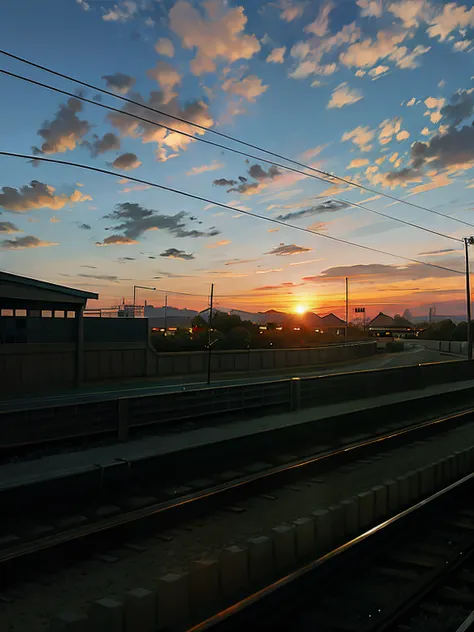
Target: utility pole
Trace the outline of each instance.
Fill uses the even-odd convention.
[[[348,340],[348,322],[349,312],[348,291],[348,279],[346,276],[345,281],[345,333],[345,341],[347,344]]]
[[[470,236],[472,237],[464,238],[463,239],[465,247],[465,265],[466,287],[466,296],[467,318],[467,331],[468,353],[468,361],[472,361],[472,356],[473,344],[471,326],[471,302],[470,279],[469,250],[469,245],[474,245],[474,237]]]
[[[165,299],[164,314],[164,321],[165,335],[167,331],[167,313],[168,301],[168,297],[169,296],[165,295]]]
[[[211,285],[208,321],[208,365],[207,384],[209,385],[211,382],[211,367],[212,347],[211,340],[212,322],[213,302],[214,284]]]

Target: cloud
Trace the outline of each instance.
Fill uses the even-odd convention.
[[[425,99],[424,103],[428,109],[433,109],[437,108],[437,109],[441,108],[444,104],[446,99],[442,98],[429,97]]]
[[[303,2],[297,3],[293,3],[288,0],[284,0],[280,3],[281,11],[280,16],[283,21],[290,22],[302,16],[304,11],[305,5]]]
[[[6,222],[0,222],[0,233],[5,233],[10,234],[14,233],[21,232],[13,223],[4,221]]]
[[[410,136],[409,132],[406,130],[401,130],[396,136],[396,140],[398,141],[402,141],[408,139]]]
[[[372,146],[370,143],[373,139],[375,135],[375,131],[366,126],[366,127],[359,126],[354,129],[348,132],[344,133],[341,139],[344,142],[351,140],[362,152],[367,152],[371,150]]]
[[[270,228],[272,229],[268,229],[267,232],[270,233],[279,232],[280,230],[280,228]]]
[[[196,56],[191,62],[190,66],[192,74],[199,75],[216,71],[216,60],[232,62],[242,59],[250,59],[261,49],[257,38],[253,35],[246,35],[244,31],[247,21],[243,7],[228,8],[224,3],[217,0],[210,1],[204,4],[205,12],[205,17],[186,0],[178,0],[169,12],[169,22],[171,30],[180,37],[183,48],[196,50]]]
[[[125,193],[129,193],[135,191],[140,191],[147,190],[153,187],[150,186],[152,185],[142,184],[136,184],[126,187],[119,192],[123,194]]]
[[[296,79],[300,79],[305,78],[313,74],[319,74],[326,75],[331,74],[337,70],[337,66],[336,62],[324,63],[324,57],[329,54],[334,52],[346,44],[354,43],[360,36],[360,28],[353,22],[343,26],[341,30],[332,35],[321,38],[312,37],[305,41],[299,41],[292,47],[290,53],[292,57],[298,60],[296,67],[291,71],[289,76]]]
[[[378,18],[382,16],[383,9],[382,0],[357,0],[357,5],[361,8],[361,17],[374,17]]]
[[[313,148],[311,148],[305,151],[302,155],[302,160],[307,161],[319,155],[328,145],[329,144],[325,144],[323,145],[319,145]]]
[[[466,40],[461,40],[457,42],[453,45],[453,50],[456,52],[462,52],[464,51],[472,45],[472,41],[470,40],[464,39]]]
[[[444,249],[429,251],[419,253],[418,257],[419,256],[442,256],[448,254],[457,253],[462,252],[458,249],[455,249],[452,248],[448,249]]]
[[[212,244],[208,244],[206,247],[211,249],[214,248],[225,246],[231,243],[231,241],[229,240],[221,240]]]
[[[426,127],[425,127],[421,130],[421,134],[424,136],[428,136],[432,134],[433,132]]]
[[[182,250],[174,248],[167,248],[164,252],[160,253],[160,257],[184,260],[191,260],[195,259],[194,254],[189,254]]]
[[[155,49],[158,54],[165,56],[170,57],[170,58],[174,56],[174,46],[171,40],[167,38],[160,38],[155,45]]]
[[[369,76],[374,78],[384,74],[389,70],[388,66],[379,65],[373,68],[368,72]]]
[[[90,130],[90,124],[85,120],[80,120],[77,115],[83,108],[82,104],[78,99],[70,98],[66,104],[61,104],[55,118],[51,121],[44,121],[42,128],[38,129],[38,133],[44,140],[41,148],[33,147],[33,152],[35,155],[59,153],[63,153],[69,150],[74,150],[77,145],[81,143],[83,138]]]
[[[250,102],[255,102],[256,98],[262,94],[268,89],[268,85],[263,85],[261,79],[254,75],[250,75],[242,79],[228,78],[222,85],[222,90],[224,91],[244,98]]]
[[[331,98],[327,105],[327,109],[340,108],[355,103],[362,99],[363,95],[356,89],[351,89],[346,82],[340,84],[333,90]]]
[[[169,118],[151,111],[147,111],[146,117],[155,124],[140,121],[119,113],[108,113],[108,120],[120,131],[121,135],[135,138],[140,137],[143,143],[155,142],[159,145],[156,156],[159,161],[163,162],[178,155],[180,150],[185,150],[192,141],[193,136],[205,134],[205,129],[199,129],[190,124],[174,120],[172,127],[178,131],[172,132],[165,129],[160,125],[169,126]],[[173,98],[166,106],[167,113],[208,129],[214,122],[210,114],[208,105],[201,101],[192,101],[187,103],[184,108],[180,107],[177,98]],[[144,100],[139,94],[133,94],[134,100],[151,108],[161,110],[165,104],[165,97],[162,91],[152,91],[148,100]],[[143,109],[139,106],[127,103],[122,110],[133,115],[143,116]],[[183,132],[191,136],[187,137],[177,132]]]
[[[106,82],[108,88],[118,93],[123,95],[128,93],[130,89],[135,85],[136,79],[128,75],[118,72],[114,73],[116,74],[111,75],[107,75],[101,76]]]
[[[311,248],[307,248],[293,244],[285,245],[286,244],[281,244],[270,251],[264,254],[282,256],[289,256],[302,254],[302,253],[311,251]]]
[[[149,78],[154,80],[159,84],[163,91],[163,104],[165,105],[178,96],[174,89],[176,86],[180,85],[183,76],[176,70],[174,66],[167,62],[159,60],[154,68],[147,71],[147,75]]]
[[[441,108],[440,112],[448,124],[455,126],[459,125],[464,120],[470,117],[474,114],[474,92],[471,90],[459,90],[451,96],[450,103]]]
[[[390,56],[397,51],[397,45],[405,39],[407,33],[401,32],[393,32],[386,30],[379,30],[375,40],[368,38],[361,41],[357,41],[349,46],[347,50],[340,55],[340,61],[345,65],[349,67],[365,68],[374,66],[377,62]]]
[[[369,164],[369,160],[368,159],[360,158],[356,158],[358,159],[353,159],[348,166],[348,169],[354,169],[359,168],[365,166]]]
[[[465,6],[460,6],[453,2],[444,5],[443,11],[433,18],[427,31],[429,36],[433,38],[439,37],[439,41],[445,41],[452,31],[470,27],[474,27],[474,6],[468,11]]]
[[[133,243],[148,230],[163,230],[177,238],[190,237],[194,238],[215,236],[219,234],[218,229],[212,228],[205,231],[188,228],[187,222],[192,221],[188,213],[181,211],[173,215],[164,215],[135,203],[126,202],[118,204],[113,212],[104,217],[120,223],[106,230],[113,230],[115,234],[104,240],[103,245],[114,243]]]
[[[273,165],[269,167],[268,171],[266,171],[258,164],[254,164],[249,168],[248,172],[250,176],[258,180],[273,179],[281,175],[281,171],[277,167]]]
[[[406,107],[410,107],[414,106],[416,102],[416,98],[414,97],[412,97],[408,102],[407,100]]]
[[[91,226],[89,224],[83,223],[81,224],[79,224],[79,228],[83,230],[91,230]]]
[[[88,146],[93,157],[96,157],[108,151],[116,151],[120,149],[120,138],[111,132],[107,133],[101,138],[99,136],[95,135],[93,143],[87,143]]]
[[[125,22],[132,18],[136,15],[138,8],[136,3],[132,0],[124,0],[119,4],[115,4],[112,8],[107,10],[102,16],[103,21],[118,22]]]
[[[405,46],[396,48],[390,56],[391,60],[396,62],[397,66],[402,69],[413,69],[419,67],[418,57],[425,54],[431,50],[431,47],[427,46],[418,45],[411,51]]]
[[[387,6],[389,11],[403,22],[403,26],[406,28],[418,27],[421,22],[424,22],[429,20],[432,14],[432,9],[428,0],[399,0]]]
[[[132,170],[138,168],[142,164],[141,162],[134,153],[124,153],[116,158],[112,164],[112,167],[119,170]]]
[[[138,244],[137,240],[132,239],[128,237],[121,235],[114,234],[106,238],[101,242],[96,242],[96,246],[120,245],[127,245]]]
[[[213,185],[218,186],[233,186],[237,184],[238,184],[237,181],[229,179],[223,178],[218,178],[220,179],[216,179],[213,181]],[[216,205],[207,205],[211,208]]]
[[[392,137],[400,132],[402,120],[401,117],[396,117],[392,119],[385,119],[379,126],[380,131],[378,136],[380,144],[384,145],[389,143],[392,139]]]
[[[327,2],[320,7],[319,13],[315,21],[307,25],[304,30],[318,37],[324,37],[328,31],[329,21],[329,16],[335,5],[331,2]]]
[[[276,63],[283,64],[284,62],[284,57],[286,50],[286,46],[282,46],[284,47],[274,48],[265,60],[269,63]]]
[[[272,269],[262,270],[258,270],[254,273],[259,275],[263,274],[274,273],[279,272],[283,270],[282,268],[276,268]]]
[[[55,195],[55,188],[51,186],[35,180],[28,185],[24,185],[18,189],[11,187],[2,187],[0,195],[0,206],[9,211],[18,212],[27,211],[40,208],[49,208],[53,210],[58,210],[62,208],[67,204],[92,200],[91,196],[83,194],[80,190],[76,190],[70,195],[63,194]]]
[[[11,239],[7,239],[0,241],[0,248],[8,250],[16,250],[32,248],[56,246],[59,243],[44,241],[34,236],[29,235],[27,236]]]
[[[252,259],[235,259],[233,260],[228,261],[223,265],[227,266],[231,266],[243,264],[257,261],[258,260]]]
[[[223,163],[221,163],[214,161],[209,164],[205,164],[198,166],[192,167],[188,172],[187,170],[186,175],[191,176],[220,169],[224,167]],[[234,183],[234,181],[231,182]]]
[[[302,278],[305,282],[320,282],[323,280],[332,280],[349,277],[359,280],[373,281],[390,280],[419,280],[429,278],[457,277],[457,274],[449,271],[438,268],[429,267],[421,263],[411,263],[404,265],[368,264],[361,264],[332,267],[322,271],[320,275]]]
[[[336,200],[327,200],[329,201],[304,209],[277,216],[277,220],[283,221],[299,219],[316,215],[327,212],[332,212],[341,210],[349,206],[347,203]]]

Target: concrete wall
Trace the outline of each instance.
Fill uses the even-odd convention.
[[[273,349],[241,351],[213,351],[211,358],[211,369],[214,374],[230,372],[268,370],[307,366],[322,366],[326,364],[374,355],[376,342],[368,343],[352,343],[345,345],[333,345],[310,349]],[[207,352],[171,353],[157,353],[155,375],[163,376],[182,375],[205,373],[207,370],[208,356]]]
[[[158,354],[148,346],[146,342],[110,343],[85,343],[84,374],[85,382],[144,377],[202,374],[207,371],[207,352],[177,353]],[[73,344],[25,344],[0,344],[0,383],[3,393],[28,393],[36,391],[45,391],[73,387],[74,378],[75,348]],[[346,345],[336,345],[312,349],[230,351],[212,352],[212,371],[215,376],[223,372],[264,370],[301,366],[323,366],[330,363],[369,356],[375,354],[375,343],[355,343]]]
[[[417,339],[416,342],[421,345],[428,349],[434,350],[447,353],[451,353],[461,355],[467,355],[467,342],[455,341],[439,341],[431,340]]]

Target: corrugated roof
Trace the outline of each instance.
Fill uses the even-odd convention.
[[[99,299],[99,294],[80,290],[47,282],[18,275],[7,272],[0,271],[0,283],[3,282],[14,283],[48,291],[56,292],[68,296],[72,296],[87,299]]]

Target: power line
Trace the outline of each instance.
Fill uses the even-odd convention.
[[[217,206],[222,208],[258,219],[302,232],[319,236],[332,241],[355,247],[379,254],[396,258],[406,261],[431,267],[458,274],[464,274],[464,272],[456,270],[439,265],[392,253],[333,236],[318,232],[311,229],[290,224],[278,219],[264,216],[253,212],[243,210],[233,206],[228,205],[197,195],[153,182],[137,178],[128,174],[124,174],[88,165],[50,158],[38,157],[14,152],[0,151],[0,155],[63,165],[109,175],[115,178],[119,177],[126,178],[131,181],[143,184],[196,200]]]
[[[305,164],[266,149],[231,136],[217,130],[203,126],[191,121],[157,109],[83,81],[72,76],[64,74],[16,55],[0,49],[0,53],[6,56],[59,77],[131,104],[194,127],[201,130],[263,152],[319,174],[325,178],[318,177],[296,170],[290,167],[273,162],[267,160],[199,137],[195,137],[182,131],[136,116],[136,118],[190,138],[214,146],[270,164],[274,164],[279,167],[327,182],[333,182],[335,179],[346,184],[371,193],[376,194],[409,206],[473,227],[474,225],[454,217],[397,197],[357,183],[345,178]],[[101,105],[96,102],[52,87],[2,70],[5,74],[49,88],[96,105]],[[114,110],[124,114],[135,116],[122,110]],[[398,218],[392,217],[396,222]]]
[[[186,136],[193,140],[198,140],[208,144],[233,151],[241,155],[272,165],[309,177],[328,183],[328,181],[312,174],[308,174],[300,170],[260,158],[238,150],[234,150],[212,142],[205,139],[197,138],[185,132],[181,132],[172,128],[128,112],[124,112],[118,109],[69,92],[32,79],[28,78],[0,69],[0,72],[7,75],[21,80],[65,95],[70,97],[79,99],[85,102],[145,122],[149,123]],[[365,206],[339,198],[350,206],[362,208],[367,211],[375,214],[438,236],[460,242],[460,240],[451,236],[404,220],[375,210]]]

